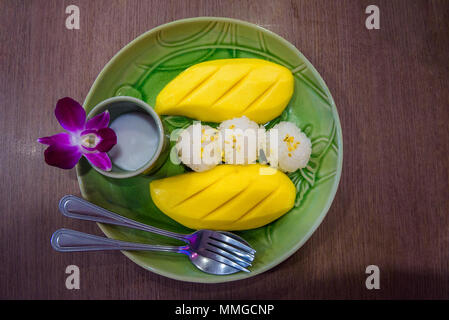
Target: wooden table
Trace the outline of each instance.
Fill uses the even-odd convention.
[[[131,1],[94,0],[50,1],[0,0],[0,134],[1,202],[0,298],[119,299],[262,299],[357,298],[368,299],[391,298],[449,298],[449,1],[380,0],[372,1]],[[66,171],[47,166],[43,160],[44,147],[36,142],[36,138],[61,130],[52,115],[55,101],[68,95],[82,102],[96,76],[112,56],[135,37],[156,26],[177,19],[195,16],[223,16],[241,19],[258,24],[286,38],[304,53],[322,75],[333,95],[341,117],[344,141],[344,161],[342,177],[336,198],[325,220],[308,242],[294,255],[272,270],[248,280],[216,285],[182,283],[145,271],[119,253],[59,254],[51,249],[49,239],[53,231],[63,226],[96,234],[101,232],[94,224],[64,219],[57,211],[58,199],[65,194],[80,194],[74,170]],[[80,30],[65,29],[65,7],[75,3],[80,9]],[[65,268],[72,264],[79,266],[81,274],[80,290],[67,290]],[[365,267],[376,264],[380,269],[380,290],[366,290]],[[370,3],[380,7],[380,30],[367,30],[365,9]]]

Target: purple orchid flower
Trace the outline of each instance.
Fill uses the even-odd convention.
[[[39,138],[38,142],[49,146],[45,151],[45,161],[49,165],[65,169],[71,169],[76,165],[82,156],[85,156],[92,165],[104,171],[110,171],[112,167],[112,163],[106,152],[108,152],[117,142],[117,138],[115,132],[108,126],[110,119],[109,112],[106,111],[94,117],[86,122],[86,112],[78,102],[68,97],[59,100],[56,105],[55,111],[55,115],[59,123],[67,132],[63,132],[52,136]]]

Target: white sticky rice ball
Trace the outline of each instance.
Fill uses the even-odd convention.
[[[221,145],[220,133],[218,130],[206,125],[202,125],[199,123],[195,123],[182,131],[175,146],[178,157],[182,162],[193,170],[199,172],[205,171],[214,168],[217,164],[221,163],[221,158],[222,154]]]
[[[273,128],[268,131],[267,136],[268,143],[267,144],[269,149],[268,154],[268,158],[271,166],[276,167],[276,161],[279,169],[285,172],[293,172],[306,166],[310,158],[312,150],[312,145],[310,140],[294,123],[283,121],[274,126]],[[276,137],[277,133],[277,144],[269,144],[270,136]],[[272,141],[276,141],[273,138]]]
[[[223,154],[223,161],[228,164],[250,164],[256,162],[258,155],[258,146],[257,139],[259,127],[257,123],[244,116],[238,118],[234,118],[230,120],[223,121],[218,128],[223,142],[222,146]]]

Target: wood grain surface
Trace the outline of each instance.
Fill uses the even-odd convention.
[[[0,299],[308,299],[327,298],[348,299],[449,298],[449,1],[376,0],[358,1],[341,0],[275,1],[211,1],[15,0],[0,0],[0,166],[1,170],[0,213]],[[49,240],[52,233],[61,226],[96,234],[102,234],[95,224],[68,220],[57,212],[58,199],[65,194],[80,194],[74,170],[66,171],[47,166],[43,160],[44,147],[36,142],[37,137],[59,132],[59,127],[53,115],[55,101],[68,95],[82,102],[96,76],[115,53],[140,34],[161,24],[177,19],[196,16],[220,16],[237,18],[258,24],[280,35],[295,45],[313,64],[322,75],[334,97],[341,118],[344,144],[344,164],[339,190],[326,219],[306,244],[290,258],[270,271],[247,280],[216,285],[185,283],[165,278],[144,270],[119,253],[82,253],[60,254],[51,249]],[[79,5],[81,17],[80,31],[65,29],[65,7],[71,4]],[[81,274],[80,290],[67,290],[65,268],[72,264],[79,266]],[[367,290],[365,268],[372,264],[380,266],[380,290]],[[374,3],[380,8],[380,30],[367,30],[365,8]]]

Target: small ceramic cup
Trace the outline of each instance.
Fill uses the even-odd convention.
[[[153,156],[145,165],[138,169],[133,171],[127,171],[115,166],[113,161],[111,171],[105,171],[93,166],[93,168],[104,176],[121,179],[122,178],[128,178],[140,175],[150,174],[160,168],[167,158],[169,141],[167,136],[165,135],[163,125],[160,118],[153,109],[146,103],[136,98],[127,96],[117,96],[105,100],[101,102],[92,109],[86,117],[89,119],[107,110],[110,112],[110,124],[118,117],[126,113],[133,112],[143,112],[150,116],[156,129],[157,129],[158,137],[152,137],[158,139],[157,148]]]

